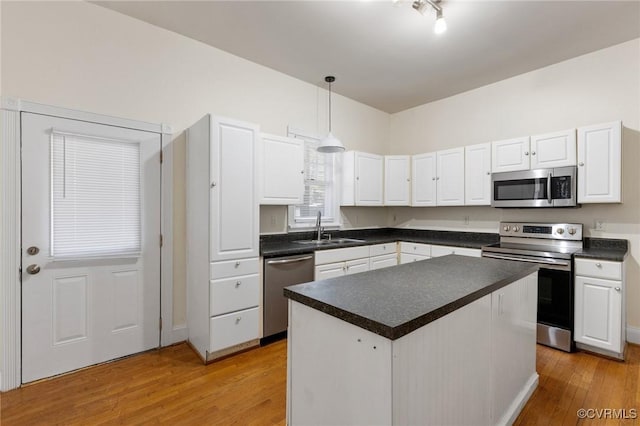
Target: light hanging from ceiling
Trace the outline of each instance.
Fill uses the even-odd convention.
[[[331,131],[331,85],[335,80],[335,76],[326,76],[325,80],[329,85],[329,100],[328,104],[329,108],[329,132],[327,136],[321,141],[317,149],[318,152],[327,153],[332,153],[343,152],[345,148],[341,141],[334,136]]]
[[[436,14],[436,19],[434,27],[434,32],[437,34],[441,34],[445,32],[447,28],[446,22],[443,16],[442,8],[439,4],[442,0],[415,0],[412,4],[412,6],[415,10],[424,15],[428,10],[428,6],[431,6],[435,10]]]

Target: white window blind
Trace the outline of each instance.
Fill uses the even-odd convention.
[[[336,226],[339,224],[337,220],[338,214],[338,202],[336,198],[338,187],[336,183],[336,158],[335,154],[318,153],[317,148],[319,140],[311,137],[292,134],[296,138],[303,139],[305,148],[304,162],[305,174],[305,190],[302,204],[290,207],[290,226],[314,226],[318,211],[322,211],[322,225]]]
[[[51,256],[55,259],[74,259],[92,257],[128,257],[139,256],[141,252],[141,195],[140,144],[135,142],[64,133],[53,130],[51,135]]]

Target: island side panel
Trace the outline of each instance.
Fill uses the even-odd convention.
[[[491,295],[489,294],[393,342],[393,424],[398,425],[466,424],[481,425],[491,424],[491,393],[489,389],[491,381],[490,371],[491,357]]]
[[[539,382],[536,370],[536,341],[537,299],[538,281],[537,272],[492,293],[492,367],[493,423],[502,425],[513,423]]]
[[[385,338],[289,299],[288,366],[287,425],[389,425],[392,421],[392,402],[391,341]]]

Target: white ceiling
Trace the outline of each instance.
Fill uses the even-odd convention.
[[[433,33],[434,14],[423,16],[412,9],[410,0],[401,0],[396,6],[389,0],[379,1],[100,1],[95,3],[184,35],[313,84],[325,87],[324,75],[336,75],[333,91],[373,107],[391,113],[443,98],[609,46],[640,37],[640,1],[465,1],[443,0],[441,4],[449,31],[439,36]]]

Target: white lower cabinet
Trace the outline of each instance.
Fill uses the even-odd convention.
[[[210,352],[215,352],[259,338],[258,337],[259,311],[258,307],[248,309],[213,317],[210,320]]]
[[[317,251],[315,255],[315,280],[320,280],[362,272],[369,270],[369,246],[356,247]]]
[[[396,266],[398,263],[398,258],[396,252],[391,254],[384,255],[378,256],[374,256],[370,258],[370,270],[380,269],[392,266]]]
[[[427,259],[431,258],[431,245],[427,244],[417,243],[404,242],[400,242],[400,264],[404,264]]]
[[[625,340],[624,307],[624,295],[625,291],[624,274],[624,263],[589,259],[575,259],[575,296],[574,339],[578,347],[622,359],[624,355]]]
[[[418,261],[430,259],[430,256],[425,256],[421,255],[404,253],[400,253],[400,264],[404,264]]]
[[[438,257],[453,254],[472,257],[481,257],[481,249],[475,249],[459,247],[447,246],[431,245],[431,257]]]

